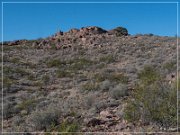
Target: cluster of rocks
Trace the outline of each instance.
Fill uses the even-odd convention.
[[[40,39],[32,42],[32,46],[38,49],[61,49],[70,48],[75,45],[74,44],[90,46],[101,46],[103,42],[107,42],[108,38],[112,36],[127,36],[128,34],[128,33],[127,29],[122,27],[118,27],[114,29],[108,31],[103,29],[99,27],[94,26],[90,26],[88,27],[83,27],[79,29],[76,29],[74,28],[66,32],[59,31],[52,36],[49,37],[44,39]],[[28,41],[26,40],[15,40],[17,41],[7,42],[9,43],[4,43],[4,45],[10,45],[8,46],[17,45],[21,45],[26,43]]]
[[[114,29],[108,31],[103,29],[99,27],[94,26],[91,26],[87,27],[83,27],[80,29],[78,29],[74,28],[70,30],[67,32],[58,31],[53,37],[57,38],[62,36],[64,35],[68,36],[69,35],[81,38],[86,36],[88,35],[103,34],[107,33],[108,34],[115,34],[119,33],[120,36],[124,36],[122,35],[127,36],[128,34],[128,33],[127,29],[122,27],[118,27]]]

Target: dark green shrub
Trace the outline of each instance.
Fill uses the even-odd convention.
[[[159,79],[160,79],[160,75],[159,74],[154,67],[150,66],[145,66],[143,70],[142,71],[138,73],[138,79],[140,79],[140,81],[144,84],[150,84],[154,82]]]
[[[42,78],[43,81],[46,85],[50,80],[50,79],[49,75],[44,75]]]
[[[114,29],[116,36],[127,36],[128,34],[128,30],[126,28],[120,27],[118,27]]]
[[[157,76],[157,71],[156,71],[151,68],[145,68],[140,74],[140,82],[138,82],[132,94],[133,102],[131,98],[125,110],[125,119],[126,119],[131,122],[133,121],[134,122],[140,120],[143,122],[153,122],[162,127],[165,127],[167,130],[169,127],[173,127],[176,126],[177,121],[177,93],[176,84],[171,85],[166,82],[158,75]],[[132,113],[134,112],[139,112],[137,113]],[[130,111],[133,110],[132,112]]]
[[[54,60],[50,60],[46,62],[46,64],[49,68],[52,67],[58,67],[63,64],[65,63],[63,62],[58,59],[52,59]]]
[[[28,100],[22,101],[21,103],[17,105],[17,109],[31,111],[29,110],[33,110],[31,109],[34,108],[36,104],[36,100],[32,99],[30,99]]]
[[[72,75],[70,71],[62,70],[64,69],[59,69],[58,71],[57,69],[57,74],[58,78],[71,77],[72,77]]]
[[[137,104],[137,103],[133,101],[129,101],[127,104],[127,106],[124,111],[124,119],[125,119],[130,122],[135,122],[139,120],[141,116],[141,114],[139,104]]]
[[[176,68],[176,62],[170,61],[172,62],[168,62],[163,65],[163,68],[168,70],[170,72],[174,71]]]
[[[58,132],[77,132],[79,128],[78,123],[74,122],[71,123],[66,121],[63,121],[60,125],[59,130],[58,128]]]

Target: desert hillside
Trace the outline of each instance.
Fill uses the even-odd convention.
[[[79,29],[72,29],[67,32],[60,31],[49,37],[35,40],[20,40],[3,43],[3,115],[4,132],[31,132],[35,131],[54,132],[145,132],[157,132],[176,131],[177,117],[177,49],[177,37],[164,37],[151,34],[145,34],[129,35],[127,29],[120,27],[110,30],[106,30],[93,26]]]

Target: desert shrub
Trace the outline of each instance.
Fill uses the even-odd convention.
[[[58,119],[60,116],[60,111],[56,108],[52,108],[50,107],[45,110],[37,111],[36,111],[32,113],[29,117],[31,124],[32,125],[34,126],[35,130],[45,130],[45,131],[51,128],[52,125],[57,125],[58,123]]]
[[[81,58],[77,59],[73,59],[75,60],[71,61],[71,65],[69,69],[72,71],[75,71],[83,69],[88,67],[92,65],[94,63],[90,60],[85,58]]]
[[[77,122],[73,122],[63,121],[60,125],[59,129],[58,127],[58,132],[77,132],[79,128],[79,126]],[[71,134],[73,133],[68,133]]]
[[[111,73],[108,75],[108,79],[113,82],[115,82],[127,84],[128,82],[128,77],[121,73]]]
[[[13,68],[8,66],[4,66],[3,68],[4,76],[10,76],[8,77],[12,76],[11,77],[14,75],[23,77],[21,76],[25,76],[31,74],[24,69],[19,67],[14,68],[16,67]]]
[[[118,27],[114,29],[116,36],[123,36],[124,34],[124,36],[128,35],[128,30],[126,28],[120,27]]]
[[[72,75],[70,71],[62,70],[63,69],[59,69],[58,68],[57,73],[58,78],[68,77],[72,77]]]
[[[110,63],[115,62],[116,58],[112,55],[108,55],[106,56],[100,57],[99,62],[101,62]]]
[[[34,86],[36,86],[40,88],[44,85],[43,84],[41,80],[38,80],[34,82]]]
[[[172,61],[170,62],[168,62],[163,65],[163,68],[168,70],[170,72],[174,70],[175,70],[176,66],[176,62]]]
[[[99,88],[99,84],[94,82],[88,82],[86,83],[81,86],[81,90],[84,91],[93,91],[98,89]]]
[[[110,93],[111,97],[118,100],[119,99],[122,97],[129,95],[128,94],[128,90],[127,86],[123,84],[120,84],[118,85],[110,91]]]
[[[32,99],[27,99],[29,100],[25,100],[21,102],[21,103],[17,105],[17,109],[23,110],[27,110],[28,112],[33,109],[36,105],[36,100]]]
[[[50,80],[49,74],[48,76],[47,74],[43,76],[42,79],[45,84],[47,84]]]
[[[15,57],[10,60],[12,63],[17,63],[21,60],[19,59],[21,58]]]
[[[132,93],[133,101],[131,99],[128,104],[126,109],[125,110],[125,118],[129,121],[133,122],[141,120],[143,122],[153,122],[160,126],[167,128],[175,126],[177,121],[177,98],[176,92],[177,94],[176,88],[174,84],[172,85],[168,84],[156,74],[158,72],[157,71],[150,69],[152,70],[144,70],[146,71],[150,71],[149,73],[147,72],[146,73],[149,78],[147,78],[144,71],[143,70],[143,74],[140,74],[143,79],[137,83],[134,92]],[[138,112],[139,113],[134,113],[134,112]],[[129,110],[133,110],[132,112]]]
[[[139,111],[141,111],[139,107],[139,103],[138,105],[135,101],[134,103],[134,100],[130,100],[129,102],[128,100],[127,106],[124,111],[124,119],[125,119],[130,122],[134,122],[139,121],[139,120],[141,116],[141,112]]]
[[[54,60],[50,60],[46,62],[46,64],[48,68],[53,67],[58,67],[63,64],[65,63],[63,62],[58,59],[52,59]]]
[[[27,75],[28,77],[29,73],[30,72],[28,72],[22,68],[16,68],[15,71],[16,73],[21,75],[22,76],[26,76]]]
[[[3,88],[4,87],[8,89],[15,83],[15,81],[6,76],[3,77]],[[2,79],[0,79],[1,82],[2,80]]]
[[[3,71],[5,75],[10,75],[8,74],[14,73],[14,72],[13,68],[12,68],[8,66],[3,66]]]
[[[100,89],[104,91],[107,91],[112,87],[112,83],[108,80],[103,81],[100,85]]]
[[[23,65],[32,69],[35,68],[36,68],[36,64],[30,61],[27,61],[23,62],[22,60],[21,65]]]
[[[97,70],[98,69],[101,69],[105,67],[106,64],[104,63],[100,63],[96,65]]]
[[[36,79],[36,78],[34,74],[30,74],[27,79],[33,81],[37,80]]]
[[[97,82],[101,82],[107,80],[109,80],[111,82],[121,83],[126,84],[128,83],[128,77],[123,74],[124,73],[110,72],[101,72],[103,73],[98,73],[94,74],[94,77],[93,77]]]
[[[8,119],[8,118],[13,116],[14,112],[14,106],[13,108],[14,104],[13,103],[7,102],[8,103],[3,103],[3,117],[4,119]]]
[[[101,82],[106,80],[107,78],[107,76],[102,73],[96,73],[95,75],[94,73],[94,78],[97,82]]]
[[[91,108],[95,101],[94,98],[96,97],[94,95],[90,95],[86,97],[85,100],[85,108],[86,106],[89,110]]]
[[[146,65],[143,70],[138,73],[138,79],[140,79],[140,81],[144,84],[150,84],[154,82],[159,79],[160,79],[160,75],[159,74],[155,69],[153,66]]]

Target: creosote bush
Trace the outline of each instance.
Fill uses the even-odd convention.
[[[146,65],[142,71],[138,73],[138,77],[143,84],[147,84],[147,85],[152,83],[159,79],[160,79],[160,75],[159,74],[155,69],[154,67],[147,65]]]
[[[177,94],[176,88],[176,84],[172,84],[172,85],[166,83],[160,76],[156,70],[155,71],[153,67],[145,67],[143,71],[142,70],[139,74],[140,81],[136,84],[135,90],[133,91],[132,96],[133,99],[129,99],[127,106],[125,110],[125,116],[124,114],[125,119],[129,121],[130,122],[142,121],[143,123],[147,123],[153,122],[162,127],[166,128],[173,127],[176,125],[177,113],[177,99],[176,92]]]

